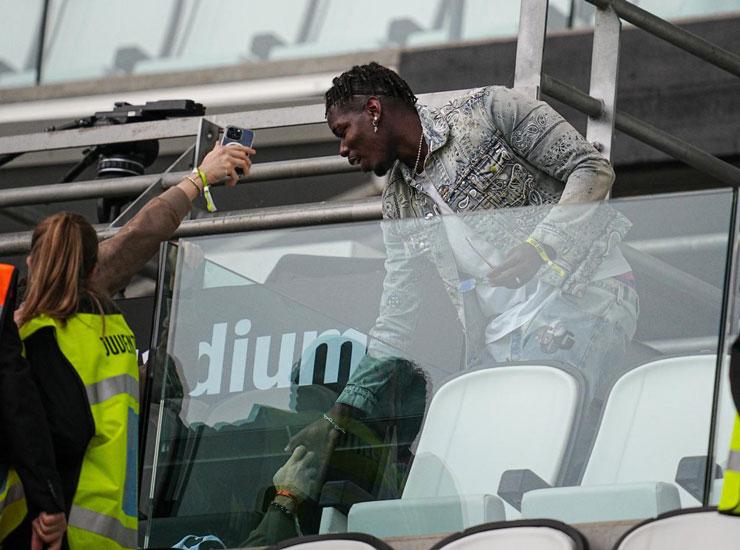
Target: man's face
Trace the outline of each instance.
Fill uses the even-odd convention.
[[[361,110],[354,110],[350,107],[335,106],[328,111],[327,122],[331,130],[340,140],[339,154],[347,158],[351,165],[359,164],[363,172],[373,171],[377,176],[383,176],[389,171],[396,159],[396,154],[389,142],[388,136],[381,123],[377,133],[373,131],[372,121],[374,116],[366,107]]]

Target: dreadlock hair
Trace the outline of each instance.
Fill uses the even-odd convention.
[[[333,79],[331,88],[326,92],[325,97],[326,113],[333,107],[349,102],[356,96],[384,96],[396,98],[412,109],[417,99],[406,82],[395,72],[375,62],[364,65],[357,65]]]

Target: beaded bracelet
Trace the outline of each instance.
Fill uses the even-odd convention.
[[[278,503],[274,502],[273,501],[270,505],[281,511],[283,513],[289,517],[292,518],[294,517],[294,513],[286,507]]]
[[[292,519],[295,527],[296,532],[299,536],[303,535],[300,524],[297,517],[295,513],[291,511],[286,507],[279,504],[274,501],[269,505],[277,509],[287,517]]]
[[[338,431],[344,435],[346,435],[346,430],[340,426],[339,425],[335,420],[325,413],[324,412],[323,417],[334,429]]]

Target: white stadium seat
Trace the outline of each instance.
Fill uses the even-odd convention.
[[[614,550],[735,550],[740,546],[740,517],[720,514],[714,509],[698,508],[668,513],[656,519],[639,524],[623,535],[615,546]]]
[[[289,548],[296,550],[392,550],[391,546],[373,536],[362,533],[346,533],[344,534],[336,534],[314,535],[300,537],[284,541],[276,545],[269,547],[269,550],[279,550]]]
[[[503,522],[481,525],[449,536],[435,544],[431,550],[585,550],[588,546],[587,542],[582,534],[575,528],[553,520],[516,520],[518,521]]]
[[[716,355],[697,355],[659,359],[643,365],[622,376],[613,387],[605,407],[596,439],[581,482],[581,486],[533,490],[525,494],[522,501],[523,517],[548,517],[570,522],[621,520],[652,517],[676,508],[698,506],[700,501],[674,482],[681,458],[706,456],[708,447],[716,362]],[[717,430],[717,462],[723,463],[730,439],[733,417],[721,414]],[[725,383],[721,394],[720,411],[733,410],[729,389]]]
[[[414,535],[454,531],[485,522],[502,520],[507,517],[504,502],[496,496],[502,474],[509,469],[530,469],[551,485],[557,481],[580,403],[580,388],[577,379],[558,367],[541,365],[518,365],[486,369],[467,373],[444,384],[433,397],[420,438],[415,458],[401,499],[359,503],[350,508],[347,527],[351,531],[369,532],[377,536]],[[336,511],[325,511],[325,526]],[[507,505],[508,512],[517,512]],[[508,513],[509,520],[517,514]]]

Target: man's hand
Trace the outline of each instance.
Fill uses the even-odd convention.
[[[511,249],[506,255],[504,261],[495,268],[488,276],[488,280],[492,286],[501,286],[513,289],[521,287],[533,278],[541,266],[543,262],[536,250],[530,244],[522,243]]]
[[[290,439],[285,451],[293,452],[300,446],[304,446],[309,449],[316,450],[325,447],[329,440],[329,437],[333,431],[332,425],[323,418],[320,418],[304,428],[292,437]]]
[[[32,539],[31,550],[42,550],[46,544],[50,550],[60,550],[63,536],[67,528],[66,519],[64,513],[48,514],[42,511],[32,522]]]
[[[205,157],[199,168],[203,171],[209,184],[214,184],[222,182],[231,187],[235,186],[239,179],[250,172],[251,162],[250,156],[256,153],[253,148],[234,143],[227,146],[223,146],[217,143],[214,147]],[[236,169],[241,168],[242,175],[237,174]]]
[[[276,489],[285,489],[292,493],[300,502],[310,497],[316,498],[318,474],[319,472],[315,453],[311,451],[307,451],[303,445],[297,447],[289,459],[275,474],[273,478],[273,482]]]

